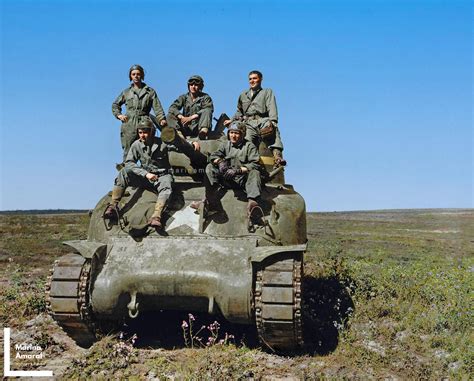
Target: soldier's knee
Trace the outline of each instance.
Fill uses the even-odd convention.
[[[116,179],[115,180],[115,185],[123,187],[127,187],[129,185],[130,181],[130,176],[131,170],[126,167],[125,167],[120,170]]]
[[[207,164],[207,165],[205,169],[206,175],[208,175],[208,177],[213,177],[217,172],[217,170],[215,166],[211,163]]]
[[[248,177],[252,179],[256,179],[260,181],[261,175],[260,177],[260,172],[256,169],[251,169],[248,174]]]
[[[158,198],[163,199],[167,199],[171,196],[172,190],[171,188],[166,187],[158,190]]]

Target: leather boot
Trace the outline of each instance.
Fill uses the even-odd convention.
[[[273,152],[274,162],[274,167],[277,168],[281,166],[286,166],[287,162],[283,159],[282,155],[282,151],[279,149],[274,148],[272,154]]]
[[[259,206],[258,202],[256,200],[252,199],[248,199],[247,210],[247,215],[250,216],[252,212],[255,207]]]
[[[166,201],[159,198],[156,202],[153,214],[152,215],[149,222],[149,225],[157,229],[161,229],[163,227],[161,221],[161,215],[163,210],[166,205]]]
[[[205,127],[200,130],[198,135],[199,139],[203,140],[206,139],[206,138],[208,134],[208,128],[205,128]]]
[[[119,216],[119,211],[118,204],[120,201],[124,193],[124,188],[118,186],[114,186],[112,192],[112,198],[111,203],[108,204],[104,212],[103,216],[105,219],[114,220],[114,221],[118,220]]]
[[[112,190],[112,197],[111,195],[112,200],[111,204],[115,204],[117,205],[120,201],[124,193],[125,189],[122,187],[118,186],[114,186]]]

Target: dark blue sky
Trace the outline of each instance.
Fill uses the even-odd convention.
[[[112,185],[115,174],[114,164],[120,160],[119,123],[111,114],[111,102],[128,83],[128,67],[137,62],[146,68],[146,83],[156,89],[165,109],[180,94],[186,91],[186,79],[193,74],[200,74],[206,81],[205,89],[214,99],[216,114],[234,112],[238,94],[247,87],[247,72],[256,68],[264,73],[264,87],[271,87],[277,95],[281,132],[288,161],[286,179],[304,196],[310,211],[445,207],[473,207],[472,42],[472,7],[469,1],[203,1],[5,1],[1,3],[1,210],[39,208],[90,208]]]

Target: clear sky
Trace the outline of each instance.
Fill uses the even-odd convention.
[[[186,91],[186,79],[194,73],[204,77],[206,91],[213,97],[216,116],[223,112],[233,115],[239,93],[248,87],[247,73],[254,68],[264,73],[263,86],[275,90],[279,110],[279,124],[288,162],[286,178],[304,197],[309,211],[363,210],[372,209],[474,207],[473,170],[472,77],[472,6],[470,1],[444,1],[376,0],[366,1],[87,1],[1,0],[0,4],[1,22],[1,110],[1,189],[0,210],[64,208],[90,209],[111,188],[121,154],[119,135],[120,123],[111,114],[111,102],[128,84],[128,69],[134,63],[142,64],[146,71],[145,82],[155,89],[166,111],[175,98]]]

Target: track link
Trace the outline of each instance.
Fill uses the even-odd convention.
[[[299,349],[303,344],[301,304],[302,257],[302,253],[293,253],[292,257],[267,263],[256,272],[255,293],[255,315],[258,334],[260,342],[272,350],[278,352],[290,352]]]
[[[83,347],[89,347],[92,343],[96,341],[94,325],[91,320],[91,313],[89,299],[89,291],[90,271],[91,265],[90,261],[78,254],[71,253],[61,257],[55,262],[46,286],[47,302],[47,307],[48,311],[53,318],[69,336],[73,338],[77,344]]]

